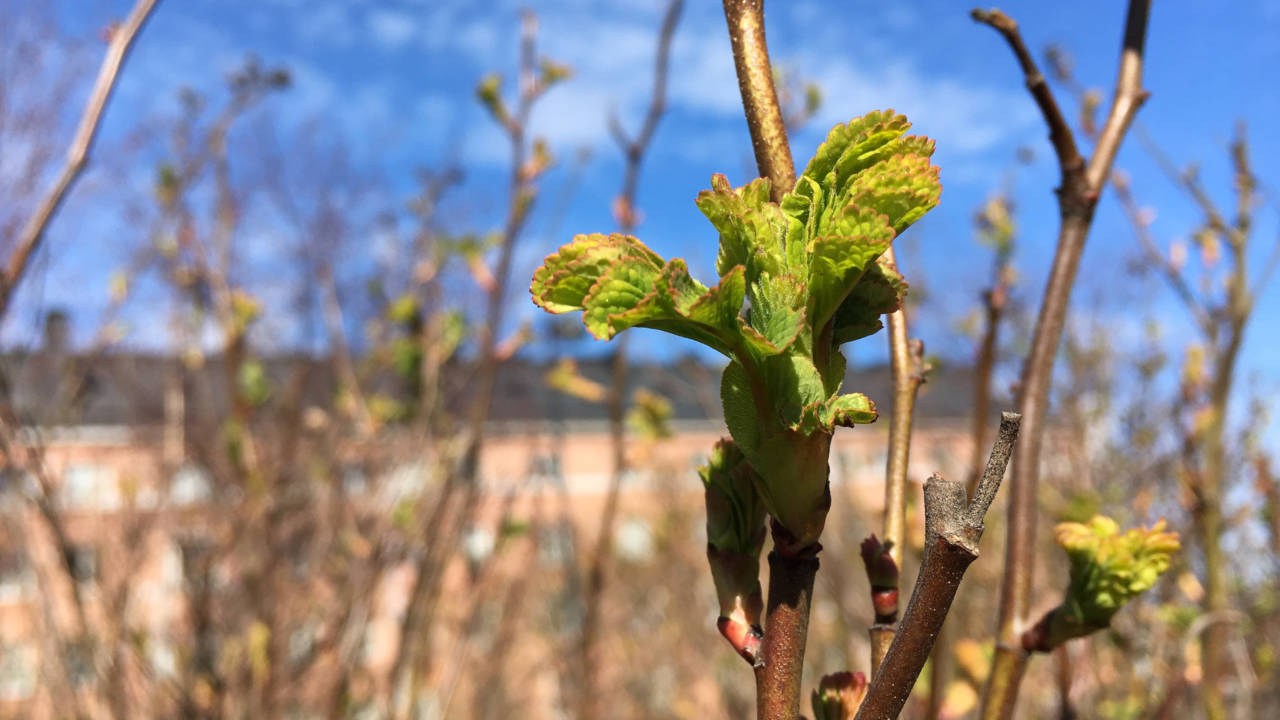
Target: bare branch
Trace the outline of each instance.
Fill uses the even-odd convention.
[[[0,317],[4,317],[16,286],[21,280],[31,257],[38,248],[49,224],[86,165],[107,104],[115,87],[123,63],[136,37],[159,0],[138,0],[124,23],[114,28],[108,48],[68,152],[66,161],[57,178],[23,228],[0,279]]]
[[[1142,88],[1142,73],[1144,61],[1144,50],[1151,0],[1131,0],[1129,4],[1118,73],[1112,105],[1096,144],[1086,172],[1086,179],[1095,192],[1100,192],[1110,174],[1118,149],[1138,110],[1150,94]]]
[[[915,400],[926,370],[923,359],[923,343],[909,340],[904,307],[888,315],[888,332],[894,391],[894,400],[889,437],[889,451],[886,468],[884,538],[893,563],[900,568],[905,537],[906,497],[907,475]],[[883,614],[877,612],[877,620],[870,629],[872,673],[878,668],[893,639],[897,617],[896,601],[891,611]],[[890,264],[895,261],[893,248],[885,251],[885,257]]]
[[[795,184],[795,170],[787,138],[786,129],[774,84],[765,36],[763,9],[764,0],[723,0],[741,93],[758,169],[762,177],[767,177],[771,184],[771,197],[776,203]]]
[[[1058,243],[1023,372],[1018,408],[1023,418],[1024,439],[1018,446],[1008,512],[1008,538],[1000,603],[997,659],[984,698],[983,718],[1009,717],[1027,658],[1018,646],[1019,630],[1029,619],[1037,518],[1037,490],[1044,421],[1047,411],[1049,390],[1072,288],[1103,184],[1109,178],[1118,148],[1147,92],[1141,88],[1142,56],[1151,0],[1130,0],[1113,103],[1089,162],[1082,168],[1059,113],[1045,113],[1064,177],[1058,195],[1061,222]],[[1010,41],[1024,70],[1035,65],[1028,64],[1025,48],[1018,52],[1019,43]],[[1016,25],[1009,21],[1004,28],[994,25],[1007,38],[1016,37]],[[999,11],[978,12],[974,19],[988,23]],[[1031,76],[1028,87],[1035,96],[1036,92]]]
[[[1019,431],[1021,416],[1007,412],[1002,414],[1000,430],[985,472],[973,500],[967,503],[964,482],[946,480],[935,474],[925,485],[926,536],[925,552],[914,590],[894,641],[875,677],[854,720],[893,720],[898,717],[929,655],[967,567],[979,556],[978,546],[984,529],[983,518],[1000,485]]]
[[[595,648],[598,641],[608,561],[612,551],[612,541],[624,476],[627,468],[625,415],[628,372],[627,337],[622,337],[612,359],[611,382],[607,400],[613,456],[613,472],[601,515],[594,548],[587,571],[585,606],[579,649],[580,682],[578,704],[578,717],[583,720],[591,720],[605,714],[599,687]],[[611,114],[609,120],[610,130],[626,157],[622,190],[614,206],[620,232],[630,234],[639,220],[636,203],[640,166],[664,110],[671,42],[683,7],[683,0],[670,0],[658,36],[652,96],[641,130],[634,140],[629,140],[616,115]]]
[[[1025,76],[1026,86],[1040,110],[1049,129],[1051,141],[1064,175],[1071,169],[1084,167],[1084,161],[1078,150],[1073,134],[1043,74],[1039,69],[1021,37],[1017,23],[998,9],[987,10],[975,9],[970,13],[974,20],[987,25],[1000,32],[1013,51]]]
[[[1194,317],[1202,330],[1207,332],[1211,325],[1211,319],[1203,301],[1198,298],[1182,274],[1157,247],[1146,224],[1142,220],[1140,211],[1127,183],[1113,179],[1113,186],[1117,192],[1117,196],[1148,261],[1157,267],[1178,296]]]

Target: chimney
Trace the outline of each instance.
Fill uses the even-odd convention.
[[[171,472],[177,469],[186,460],[185,435],[186,412],[185,393],[185,375],[181,361],[175,361],[165,375],[163,396],[164,412],[163,459]]]
[[[47,313],[44,320],[43,352],[53,355],[63,355],[68,352],[70,343],[70,321],[69,316],[64,310],[52,310]]]

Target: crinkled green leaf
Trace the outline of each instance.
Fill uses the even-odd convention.
[[[846,194],[845,189],[850,175],[886,156],[891,152],[885,147],[901,136],[910,126],[906,118],[888,110],[871,112],[846,124],[836,125],[821,144],[792,191],[784,199],[781,206],[788,215],[807,228],[809,238],[831,233],[817,225],[820,219],[846,204],[840,201]]]
[[[751,307],[747,322],[774,347],[781,351],[789,347],[804,329],[805,286],[802,280],[792,275],[777,275],[763,274],[751,288]]]
[[[896,272],[887,263],[877,262],[865,272],[835,312],[833,326],[833,341],[837,346],[878,332],[883,327],[881,316],[895,311],[901,306],[901,299],[906,291],[906,284]]]
[[[938,204],[941,191],[937,167],[930,164],[928,156],[912,155],[895,155],[857,174],[849,183],[848,194],[850,201],[858,205],[873,208],[887,216],[896,233],[900,233]]]
[[[583,300],[596,282],[615,261],[625,255],[639,260],[656,271],[662,267],[663,260],[634,237],[615,233],[608,235],[600,234],[578,235],[569,243],[547,257],[534,274],[530,289],[534,302],[547,311],[558,314],[583,309]]]
[[[716,443],[706,465],[699,467],[698,472],[704,484],[706,498],[708,542],[717,549],[748,553],[758,553],[757,543],[761,540],[765,516],[765,509],[755,490],[756,474],[749,464],[746,457],[732,440],[722,439]]]
[[[739,318],[739,331],[744,347],[751,356],[757,360],[762,360],[768,357],[779,354],[782,350],[776,346],[767,338],[748,324],[746,320]]]
[[[911,125],[906,117],[897,114],[892,110],[870,112],[845,124],[833,127],[808,164],[803,174],[821,183],[826,181],[829,174],[841,164],[848,165],[856,158],[867,154],[903,135]]]
[[[778,274],[786,264],[784,239],[788,222],[778,206],[768,201],[770,184],[766,179],[758,179],[741,188],[733,189],[725,176],[718,174],[712,177],[712,189],[700,193],[697,200],[698,207],[720,233],[720,245],[717,260],[717,272],[724,276],[733,266],[744,265],[749,283],[762,272]]]
[[[803,226],[809,238],[838,234],[829,227],[849,201],[875,208],[890,216],[890,223],[899,233],[936,203],[938,194],[937,171],[927,161],[933,152],[933,141],[923,137],[902,135],[910,126],[906,118],[889,111],[872,113],[833,128],[791,193],[784,198],[781,206],[792,222],[791,233]]]
[[[878,414],[874,403],[864,395],[857,393],[834,396],[826,400],[809,404],[803,410],[799,421],[793,429],[804,434],[811,434],[819,432],[831,433],[838,426],[851,427],[856,424],[867,424],[877,420]]]
[[[1108,627],[1114,615],[1135,596],[1154,586],[1160,575],[1170,567],[1172,555],[1180,549],[1178,534],[1166,532],[1163,519],[1149,528],[1134,528],[1122,533],[1116,523],[1108,517],[1095,515],[1088,523],[1061,523],[1055,529],[1055,539],[1066,552],[1070,562],[1070,583],[1062,603],[1049,613],[1027,633],[1036,650],[1047,651],[1071,639],[1084,636]]]
[[[826,422],[833,427],[838,426],[851,427],[856,424],[865,424],[873,422],[877,419],[878,415],[874,402],[861,393],[851,393],[837,396],[826,403]]]
[[[584,323],[597,338],[609,338],[627,328],[644,327],[660,330],[695,340],[728,355],[739,344],[737,314],[742,305],[745,291],[741,268],[730,272],[716,288],[707,289],[690,276],[683,261],[679,259],[670,260],[658,273],[652,273],[649,267],[623,258],[603,275],[585,299]]]
[[[694,300],[692,304],[681,308],[681,312],[690,320],[722,331],[727,335],[736,334],[745,294],[744,266],[736,266],[722,277],[718,285]]]
[[[823,327],[869,267],[889,246],[894,234],[885,217],[874,210],[851,205],[847,208],[838,225],[841,235],[826,236],[815,239],[809,258],[809,295],[808,304],[810,319],[815,332]]]
[[[668,317],[674,314],[669,296],[664,298],[656,286],[659,272],[639,258],[625,255],[609,265],[589,290],[582,301],[584,309],[584,323],[593,336],[599,339],[611,339],[619,329],[611,321],[611,317],[626,315],[625,327],[635,326],[647,321]]]

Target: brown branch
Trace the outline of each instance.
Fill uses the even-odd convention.
[[[917,392],[924,379],[923,345],[918,341],[913,343],[908,337],[905,307],[888,315],[888,334],[894,392],[894,400],[889,437],[889,450],[886,468],[884,535],[890,557],[898,568],[902,568],[902,549],[905,537],[906,497],[907,476],[914,409]],[[893,609],[882,614],[878,608],[875,624],[869,629],[872,673],[878,668],[894,637],[897,609],[895,601]],[[884,255],[888,262],[894,263],[893,249],[889,248]]]
[[[759,174],[769,179],[771,184],[771,198],[776,202],[795,185],[795,171],[786,133],[786,129],[773,80],[773,76],[766,43],[763,12],[764,0],[722,0],[735,61],[735,66]]]
[[[1082,166],[1075,144],[1051,101],[1051,93],[1022,43],[1016,26],[998,11],[974,12],[974,18],[999,30],[1013,50],[1050,128],[1063,179],[1058,195],[1061,224],[1057,248],[1023,372],[1018,406],[1024,422],[1024,437],[1018,448],[1010,501],[1004,577],[1001,588],[997,660],[984,697],[984,718],[1009,717],[1027,656],[1019,646],[1019,634],[1030,616],[1030,593],[1035,564],[1036,505],[1040,455],[1053,368],[1078,267],[1100,193],[1110,173],[1118,147],[1147,93],[1141,87],[1142,55],[1151,0],[1130,0],[1121,52],[1120,66],[1112,106],[1088,164]]]
[[[1086,171],[1086,177],[1089,187],[1099,194],[1110,174],[1120,146],[1131,125],[1138,110],[1150,95],[1142,86],[1145,41],[1151,4],[1151,0],[1130,0],[1127,14],[1118,73],[1111,107],[1095,146]]]
[[[1050,139],[1065,179],[1068,172],[1084,166],[1084,161],[1078,150],[1073,134],[1043,74],[1039,69],[1021,37],[1017,23],[998,9],[985,10],[975,9],[970,13],[974,20],[988,25],[1000,32],[1012,49],[1025,77],[1026,86],[1040,110],[1050,133]]]
[[[982,450],[986,444],[986,428],[991,396],[990,389],[995,362],[1000,324],[1008,298],[1008,266],[1006,262],[999,265],[996,272],[996,285],[983,294],[986,317],[986,324],[975,362],[974,410],[972,418],[971,437],[972,453],[967,490],[970,494],[975,492],[982,475]]]
[[[499,255],[494,284],[489,290],[480,341],[478,366],[473,382],[474,392],[460,474],[468,485],[475,478],[484,436],[484,425],[489,415],[496,375],[500,363],[497,338],[504,316],[506,293],[515,253],[515,246],[527,220],[536,195],[531,174],[525,170],[528,150],[526,140],[527,125],[534,101],[541,95],[543,88],[537,80],[535,48],[537,21],[532,12],[522,14],[520,52],[520,80],[516,114],[504,123],[511,145],[510,196],[507,214],[499,245]]]
[[[613,454],[613,473],[607,493],[587,576],[584,618],[579,653],[580,682],[578,718],[587,720],[602,716],[602,694],[599,690],[594,653],[598,638],[607,562],[611,552],[612,538],[626,465],[625,409],[628,372],[627,344],[624,336],[615,350],[608,404]],[[616,117],[610,117],[610,125],[624,155],[626,161],[622,191],[615,206],[620,232],[630,235],[639,219],[635,207],[640,167],[657,126],[664,112],[671,42],[683,8],[683,0],[670,0],[663,20],[657,45],[652,96],[639,133],[633,140],[628,140]]]
[[[1002,416],[999,432],[982,479],[972,500],[967,500],[963,482],[946,480],[934,474],[925,485],[926,538],[924,555],[914,590],[894,641],[874,679],[854,720],[893,720],[898,717],[930,653],[966,569],[979,555],[979,544],[984,528],[983,519],[1000,486],[1019,432],[1021,417],[1006,411]]]
[[[1155,265],[1192,315],[1201,329],[1207,332],[1212,323],[1210,315],[1203,302],[1199,299],[1182,274],[1164,254],[1160,252],[1153,239],[1147,224],[1142,221],[1140,209],[1126,181],[1113,178],[1113,184],[1122,208],[1149,263]]]
[[[786,531],[774,523],[775,550],[769,556],[771,569],[766,610],[766,627],[761,653],[762,664],[755,666],[758,720],[794,720],[800,712],[800,688],[813,582],[818,566],[819,545],[797,548]],[[771,185],[771,198],[776,202],[795,185],[795,172],[766,44],[762,0],[722,0],[745,112],[760,176],[769,178]]]
[[[819,565],[818,554],[822,547],[816,544],[796,549],[794,537],[774,519],[771,523],[775,549],[768,556],[770,568],[765,634],[761,648],[761,661],[755,667],[758,720],[794,720],[800,716],[801,681],[814,581]]]
[[[42,199],[22,230],[0,278],[0,318],[5,315],[15,289],[22,279],[31,257],[39,247],[48,226],[86,165],[106,107],[114,89],[123,63],[136,37],[159,0],[138,0],[125,21],[113,29],[108,48],[71,144],[68,149],[66,161],[54,183]]]
[[[427,653],[430,625],[441,594],[444,567],[480,500],[480,489],[476,480],[497,374],[503,358],[496,338],[505,316],[507,290],[517,242],[524,228],[536,196],[535,181],[539,171],[530,171],[525,162],[529,151],[526,135],[529,117],[534,103],[548,87],[538,79],[535,49],[537,22],[532,11],[522,14],[519,60],[519,82],[516,113],[495,117],[507,133],[511,146],[509,205],[499,244],[499,257],[493,285],[487,289],[484,326],[480,329],[477,368],[471,382],[471,406],[463,436],[459,468],[445,479],[441,499],[422,528],[435,541],[427,542],[427,551],[419,563],[419,572],[401,626],[402,649],[394,662],[391,675],[397,704],[390,715],[395,718],[407,718],[417,692],[418,664]],[[452,500],[461,491],[460,499]]]

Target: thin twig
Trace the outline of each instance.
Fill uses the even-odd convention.
[[[927,659],[967,567],[978,557],[980,540],[984,529],[983,519],[1000,486],[1019,432],[1021,417],[1015,413],[1002,413],[999,433],[982,479],[972,500],[967,502],[964,482],[946,480],[935,474],[925,485],[926,536],[925,552],[914,590],[894,641],[874,679],[854,720],[893,720],[898,717]]]
[[[762,177],[767,177],[771,184],[771,197],[776,203],[795,184],[795,170],[787,138],[786,127],[778,100],[766,43],[763,10],[764,0],[723,0],[741,93],[758,169]]]
[[[113,29],[106,53],[68,152],[66,161],[57,178],[23,228],[0,279],[0,318],[5,315],[14,291],[21,280],[32,256],[39,247],[49,224],[86,165],[107,104],[115,88],[121,67],[138,34],[159,0],[138,0],[125,21]]]
[[[819,545],[797,548],[787,532],[774,522],[775,549],[769,556],[771,569],[766,610],[766,628],[761,653],[762,663],[755,666],[758,720],[793,720],[800,714],[800,688],[813,582],[818,566]],[[777,201],[794,186],[795,173],[784,122],[775,87],[765,38],[763,0],[722,0],[748,125],[760,176],[770,179],[772,200]]]
[[[1078,149],[1072,132],[1043,74],[1039,69],[1021,37],[1017,23],[998,9],[985,10],[975,9],[970,13],[974,20],[986,24],[1001,33],[1015,54],[1025,78],[1026,86],[1040,110],[1050,133],[1050,140],[1058,159],[1064,178],[1068,172],[1084,165],[1084,161]]]
[[[1142,55],[1151,0],[1130,0],[1113,103],[1089,162],[1082,168],[1069,128],[1065,127],[1047,86],[1021,40],[1016,25],[997,10],[974,12],[974,18],[997,29],[1014,50],[1032,93],[1043,111],[1061,167],[1062,184],[1058,191],[1061,224],[1057,248],[1023,373],[1018,407],[1024,422],[1024,438],[1018,446],[1010,502],[1004,578],[1001,588],[997,657],[984,698],[983,718],[1009,718],[1027,658],[1019,645],[1019,636],[1030,615],[1030,594],[1035,564],[1036,506],[1040,456],[1050,383],[1072,289],[1096,205],[1121,142],[1146,94],[1141,85]]]
[[[1191,314],[1195,317],[1196,323],[1203,331],[1207,331],[1212,321],[1203,301],[1198,297],[1177,267],[1160,251],[1152,237],[1148,225],[1143,221],[1141,211],[1127,183],[1113,179],[1113,184],[1122,208],[1131,226],[1148,262],[1156,266]]]
[[[480,335],[476,372],[472,378],[470,414],[464,431],[460,466],[446,478],[441,498],[422,527],[440,541],[427,543],[428,551],[419,564],[420,571],[401,624],[402,650],[396,655],[391,674],[396,704],[390,717],[403,718],[409,715],[417,689],[418,663],[426,653],[430,624],[441,595],[444,565],[480,501],[480,486],[476,480],[498,371],[503,359],[497,338],[505,316],[507,290],[516,248],[536,197],[536,172],[530,172],[525,164],[529,151],[526,134],[532,106],[548,87],[537,79],[536,45],[537,17],[528,10],[522,14],[519,59],[519,79],[515,114],[498,120],[507,133],[511,148],[508,210],[499,245],[499,255],[493,285],[487,289],[485,320]],[[462,494],[455,510],[449,503],[460,490]],[[455,519],[442,530],[446,517]]]
[[[611,553],[612,539],[623,479],[626,471],[625,414],[628,367],[626,336],[621,338],[613,356],[608,406],[613,452],[613,473],[606,496],[587,576],[584,617],[579,652],[580,685],[578,703],[580,720],[600,717],[603,713],[602,695],[599,691],[595,648],[598,638],[608,559]],[[620,233],[630,234],[639,220],[636,208],[636,197],[641,164],[664,110],[671,42],[683,8],[683,0],[670,0],[663,20],[657,45],[652,96],[640,130],[635,139],[628,139],[615,115],[610,118],[612,133],[624,155],[626,164],[622,189],[615,206]]]
[[[908,338],[907,321],[904,307],[888,315],[888,334],[894,392],[894,400],[889,437],[889,450],[886,467],[884,538],[891,559],[898,568],[902,568],[902,549],[905,540],[906,492],[911,436],[915,402],[919,387],[924,382],[923,345]],[[892,610],[881,615],[878,608],[876,621],[869,630],[872,674],[878,668],[893,639],[898,610],[895,602]],[[889,248],[884,255],[887,261],[894,264],[893,248]]]

